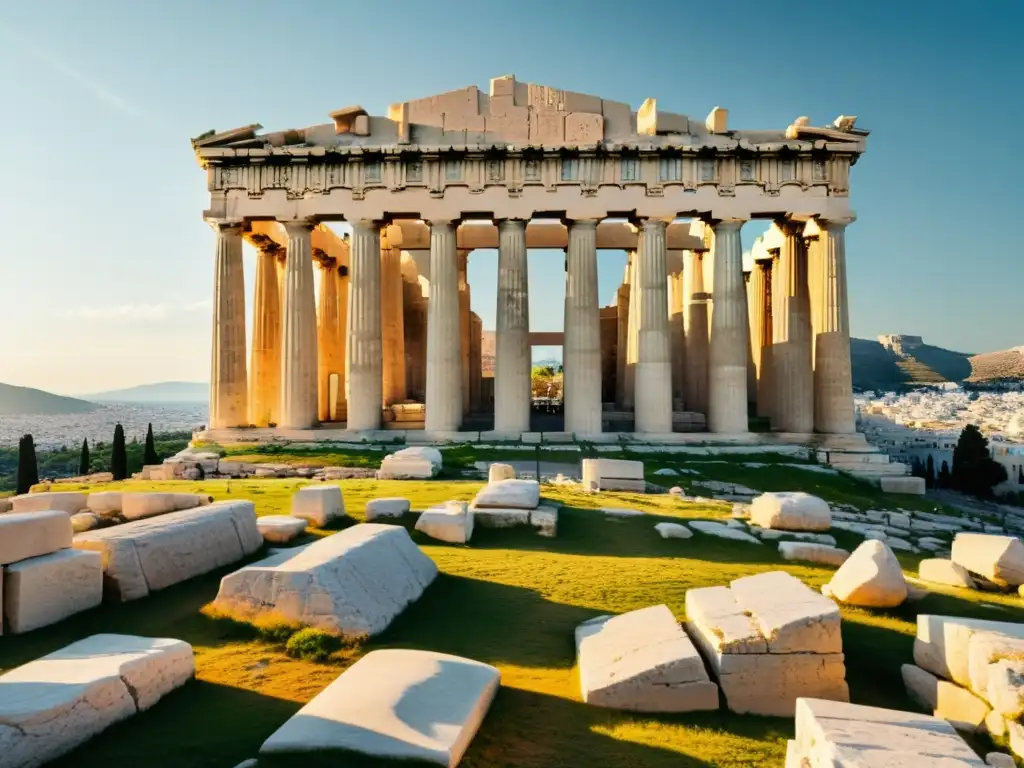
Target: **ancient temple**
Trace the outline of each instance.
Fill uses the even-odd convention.
[[[530,430],[530,344],[544,342],[529,329],[528,248],[562,248],[566,252],[563,348],[565,431],[581,437],[621,428],[651,437],[702,428],[720,435],[743,436],[752,410],[769,419],[773,430],[797,435],[854,433],[844,229],[855,218],[849,204],[849,170],[865,150],[868,132],[855,127],[855,117],[840,116],[830,127],[814,127],[802,116],[780,131],[746,131],[729,128],[727,110],[715,107],[703,122],[663,110],[653,98],[635,110],[627,104],[505,78],[493,78],[486,94],[475,86],[389,107],[387,116],[371,116],[358,105],[332,112],[331,123],[264,134],[258,124],[192,139],[196,157],[207,174],[210,203],[203,215],[216,232],[210,429],[252,426],[304,431],[321,425],[361,432],[387,426],[420,427],[442,436],[458,431],[468,415],[493,407],[495,435],[514,436]],[[493,391],[480,377],[481,322],[473,311],[465,266],[474,249],[498,249],[497,322]],[[600,248],[627,251],[629,261],[613,307],[602,308],[597,297],[597,259]],[[247,346],[242,239],[258,249],[251,344]],[[744,269],[740,227],[751,219],[764,219],[767,230],[751,246],[752,268]],[[352,235],[338,238],[328,222],[347,222]]]

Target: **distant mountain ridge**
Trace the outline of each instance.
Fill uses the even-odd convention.
[[[171,403],[200,402],[207,402],[209,397],[209,384],[204,382],[191,382],[171,381],[145,384],[122,389],[107,391],[83,396],[95,401],[104,402],[139,403],[144,402],[152,403],[159,402]]]
[[[57,415],[87,413],[98,410],[100,406],[95,403],[80,399],[58,395],[38,389],[10,385],[0,383],[0,415],[6,416],[15,415]]]
[[[894,390],[910,386],[951,382],[985,383],[1024,380],[1024,346],[992,353],[974,354],[953,351],[925,343],[922,337],[909,335],[882,335],[877,340],[851,339],[851,356],[854,389],[859,390]]]

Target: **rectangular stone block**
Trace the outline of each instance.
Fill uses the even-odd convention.
[[[1015,638],[1024,638],[1024,624],[973,619],[951,616],[919,614],[917,618],[917,633],[914,645],[914,662],[920,667],[944,679],[951,680],[964,687],[970,687],[969,645],[972,637],[978,632],[992,632]]]
[[[1017,537],[972,533],[957,533],[953,541],[951,557],[953,562],[1000,585],[1011,585],[1016,586],[1024,584],[1024,544]]]
[[[194,676],[194,658],[191,646],[181,640],[102,634],[92,636],[0,675],[0,768],[37,768],[69,752],[115,723],[153,706],[166,694],[184,684]]]
[[[767,642],[769,653],[842,653],[839,607],[819,592],[812,590],[800,580],[785,572],[775,571],[739,579],[731,582],[731,591],[739,608],[753,617]]]
[[[472,512],[474,516],[475,524],[482,528],[504,528],[530,524],[530,518],[531,510],[507,507],[503,508],[487,508],[473,507]]]
[[[599,144],[604,139],[604,118],[599,114],[591,114],[576,112],[572,112],[565,117],[565,144],[577,146]]]
[[[946,680],[942,680],[924,669],[912,664],[904,664],[900,669],[908,695],[923,707],[931,711],[935,716],[943,718],[958,730],[972,733],[984,730],[986,719],[991,709],[987,703],[970,691]]]
[[[973,633],[968,642],[968,671],[970,682],[970,690],[988,700],[993,701],[989,695],[991,674],[994,670],[993,665],[1004,660],[1016,662],[1024,660],[1024,637],[1015,637],[997,632],[980,631]]]
[[[254,505],[247,501],[226,501],[194,509],[186,510],[76,535],[74,548],[96,551],[101,553],[104,573],[104,591],[110,598],[126,601],[145,597],[152,590],[160,589],[232,563],[260,549],[264,542],[257,528]]]
[[[100,553],[71,549],[63,550],[5,566],[3,584],[3,618],[14,635],[55,623],[74,614],[97,606],[102,602],[103,578]]]
[[[718,654],[762,654],[768,652],[767,643],[755,622],[738,605],[730,589],[724,586],[688,589],[685,600],[685,607],[691,635],[698,634],[709,649]]]
[[[322,527],[331,521],[345,515],[344,503],[340,486],[331,484],[320,484],[301,488],[293,494],[291,516],[308,520],[311,524]]]
[[[14,513],[29,512],[35,512],[51,510],[59,510],[69,514],[74,514],[87,508],[87,494],[79,492],[44,492],[24,494],[12,498],[12,509]]]
[[[0,565],[6,565],[30,558],[51,553],[60,549],[71,547],[73,532],[71,520],[66,512],[54,510],[40,512],[8,513],[0,515]]]
[[[596,459],[582,459],[581,475],[584,488],[599,490],[620,490],[642,492],[646,490],[643,462],[639,461],[608,459],[600,458]]]
[[[576,628],[576,641],[582,701],[596,706],[646,712],[681,712],[718,709],[718,688],[709,678],[699,653],[666,606],[658,605],[613,617],[606,616],[595,618]]]
[[[799,698],[796,705],[796,735],[787,755],[787,765],[815,768],[829,766],[845,766],[867,768],[985,768],[985,764],[947,722],[939,718],[922,714],[809,698]]]
[[[540,498],[539,489],[539,483],[535,480],[513,478],[488,483],[475,496],[471,506],[475,509],[486,508],[509,508],[525,510],[530,510],[538,507]]]

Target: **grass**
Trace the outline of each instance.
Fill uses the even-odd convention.
[[[437,581],[381,635],[362,645],[336,645],[290,627],[252,627],[202,612],[230,567],[124,605],[107,605],[28,635],[0,638],[0,668],[11,668],[94,632],[120,632],[180,638],[194,644],[198,678],[148,711],[114,727],[53,765],[65,768],[136,766],[144,754],[146,768],[229,768],[256,754],[260,744],[284,721],[364,653],[382,647],[422,648],[462,655],[498,666],[503,686],[461,765],[467,768],[582,766],[659,768],[777,766],[783,763],[786,739],[793,736],[793,719],[738,716],[725,711],[679,715],[646,715],[598,709],[580,703],[573,637],[575,625],[598,614],[623,612],[662,602],[682,618],[686,591],[766,570],[785,569],[816,588],[829,579],[832,569],[781,562],[775,547],[720,540],[699,534],[688,540],[662,540],[651,527],[660,520],[727,517],[732,504],[684,502],[668,495],[608,493],[597,496],[553,486],[544,495],[562,502],[558,538],[546,539],[524,530],[477,530],[470,546],[444,546],[412,531],[413,538],[441,569]],[[944,590],[890,612],[843,608],[843,637],[848,680],[854,702],[913,710],[903,691],[899,665],[911,661],[916,613],[954,614],[1009,621],[1024,621],[1018,597]],[[674,457],[708,476],[769,490],[772,483],[815,491],[832,501],[865,499],[865,507],[883,508],[885,499],[878,491],[842,477],[783,467],[751,468],[733,463],[693,463]],[[399,495],[411,499],[414,510],[448,498],[469,499],[481,485],[480,481],[388,482],[341,480],[348,512],[358,522],[369,497]],[[252,498],[260,514],[288,512],[290,495],[306,480],[213,480],[200,482],[127,482],[108,486],[147,490],[185,488],[226,498]],[[609,519],[597,510],[599,506],[633,507],[647,513],[641,517]],[[840,545],[854,546],[860,538],[839,532]],[[916,568],[917,556],[901,557],[908,571]],[[349,759],[325,764],[384,765]],[[658,480],[691,482],[693,477],[665,478]]]

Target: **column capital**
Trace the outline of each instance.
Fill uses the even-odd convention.
[[[802,236],[806,226],[806,222],[796,220],[786,217],[778,217],[772,223],[787,237],[793,237]]]
[[[499,231],[514,229],[525,229],[529,221],[525,219],[508,218],[503,219],[497,219],[496,221]]]
[[[437,227],[450,227],[456,230],[461,223],[461,219],[454,217],[437,217],[425,221],[426,224],[432,228]]]
[[[289,237],[299,236],[304,234],[308,234],[316,227],[317,223],[309,219],[300,219],[298,220],[288,220],[279,222],[285,229]]]
[[[840,230],[849,224],[853,223],[856,219],[855,215],[851,213],[847,215],[827,217],[817,216],[815,220],[820,228],[824,230]]]
[[[267,235],[263,234],[254,234],[249,237],[249,241],[258,249],[261,255],[270,256],[277,256],[283,250],[282,246]]]
[[[730,231],[740,229],[747,219],[737,218],[727,218],[717,219],[709,218],[706,221],[715,232],[722,231]]]
[[[347,222],[352,228],[354,234],[357,230],[364,231],[376,231],[380,230],[382,223],[380,220],[372,219],[352,219]]]
[[[563,225],[567,227],[567,229],[596,229],[596,227],[600,221],[599,219],[574,219],[564,218],[562,221]]]
[[[655,231],[660,230],[664,231],[666,229],[669,222],[665,220],[656,218],[640,219],[642,229],[645,230]]]
[[[213,230],[219,234],[241,235],[245,223],[241,220],[226,219],[206,218],[205,221]]]

